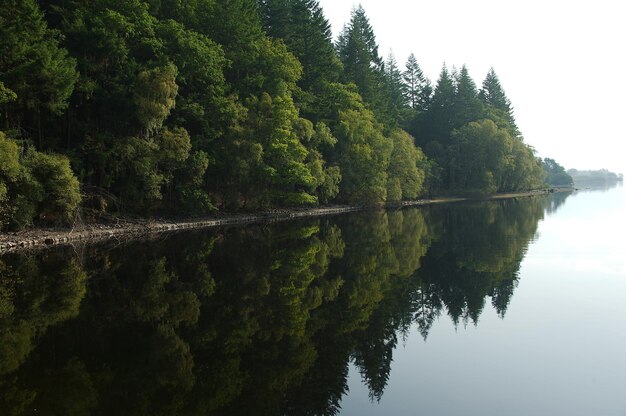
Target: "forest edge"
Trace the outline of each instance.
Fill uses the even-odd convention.
[[[437,197],[369,205],[329,205],[324,207],[275,209],[244,214],[227,214],[216,216],[185,220],[147,219],[140,220],[122,219],[116,224],[93,223],[77,227],[60,229],[36,228],[14,232],[0,232],[0,254],[10,252],[83,242],[91,243],[113,239],[124,240],[139,239],[162,233],[186,230],[194,230],[218,227],[243,225],[255,223],[267,223],[348,213],[375,209],[398,208],[469,201],[508,199],[544,195],[555,192],[572,192],[577,188],[563,187],[512,193],[505,193],[482,196]]]

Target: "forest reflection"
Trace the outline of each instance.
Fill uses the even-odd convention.
[[[425,340],[437,318],[446,315],[456,324],[476,323],[489,302],[503,318],[517,284],[519,266],[543,216],[565,202],[566,194],[551,196],[393,211],[378,211],[318,220],[174,235],[162,241],[148,241],[115,247],[110,245],[47,251],[36,256],[16,254],[0,257],[0,408],[3,415],[47,414],[52,415],[333,415],[339,413],[341,401],[346,393],[349,363],[356,364],[373,400],[380,400],[389,379],[392,359],[398,340],[416,328]]]

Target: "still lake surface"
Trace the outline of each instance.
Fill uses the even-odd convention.
[[[621,186],[527,198],[360,213],[319,219],[177,234],[148,241],[68,247],[34,253],[0,255],[0,415],[571,415],[626,416],[626,191]]]

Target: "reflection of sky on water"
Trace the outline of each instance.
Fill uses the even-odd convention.
[[[624,217],[626,213],[626,193],[622,186],[604,194],[585,192],[579,192],[570,197],[556,215],[548,216],[540,225],[541,236],[529,250],[529,254],[525,260],[525,264],[540,265],[558,268],[561,274],[569,271],[579,273],[605,273],[609,275],[626,277],[626,221]]]
[[[361,384],[358,372],[351,366],[350,394],[342,404],[345,415],[396,415],[423,414],[432,416],[477,415],[581,415],[626,415],[626,397],[622,394],[626,381],[626,360],[623,355],[626,345],[626,246],[626,191],[621,187],[608,192],[581,192],[571,195],[555,212],[540,223],[538,236],[532,243],[522,264],[519,283],[504,319],[500,319],[491,307],[486,307],[477,326],[455,327],[444,314],[433,326],[425,343],[415,327],[405,343],[394,352],[394,363],[386,392],[379,404],[369,402],[366,388]]]

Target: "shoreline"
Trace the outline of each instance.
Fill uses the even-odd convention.
[[[84,225],[80,230],[67,228],[63,229],[48,229],[38,228],[10,233],[0,232],[0,255],[11,252],[78,243],[94,243],[114,239],[138,239],[154,234],[186,230],[194,230],[261,223],[268,223],[292,220],[302,218],[311,218],[377,209],[389,209],[471,201],[480,201],[517,198],[544,195],[554,192],[563,192],[576,190],[572,188],[560,189],[552,189],[500,194],[477,197],[436,197],[432,199],[423,199],[408,201],[393,202],[376,205],[353,206],[347,205],[335,205],[312,208],[299,208],[277,209],[246,214],[224,214],[220,216],[216,216],[176,221],[172,220],[143,220],[134,222],[130,221],[114,225],[97,223]]]

